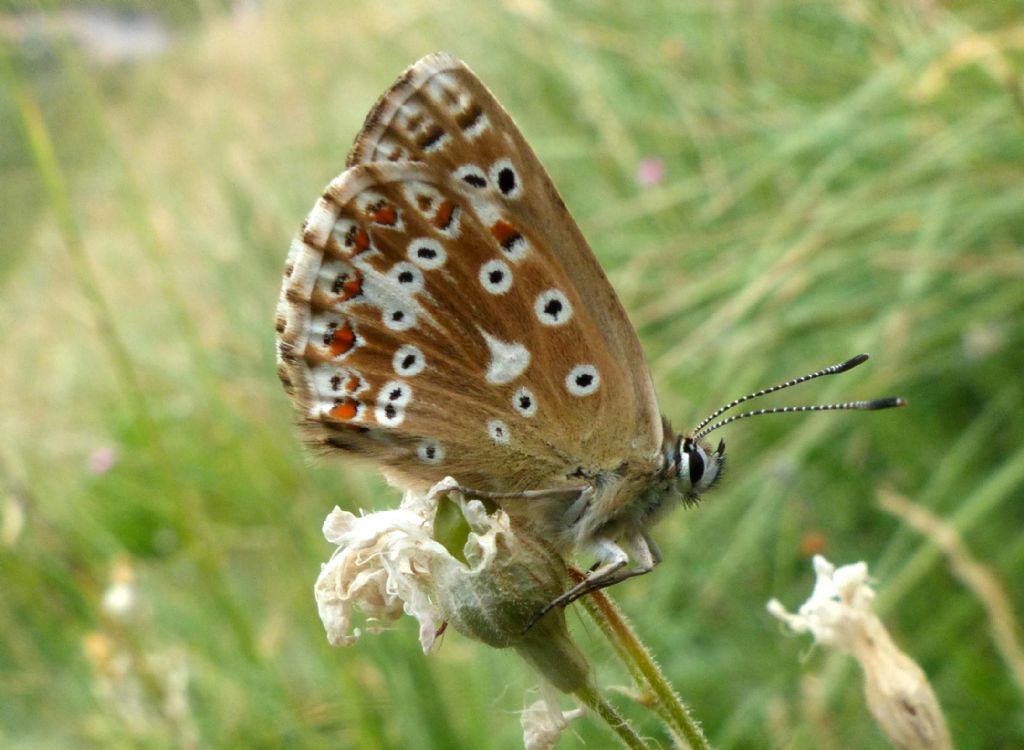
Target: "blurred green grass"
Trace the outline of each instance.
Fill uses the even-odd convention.
[[[856,666],[781,635],[763,608],[772,595],[795,607],[811,589],[810,544],[838,563],[866,560],[879,581],[881,613],[902,645],[929,673],[959,747],[1012,748],[1024,744],[1022,696],[991,638],[985,611],[925,540],[876,507],[876,490],[887,485],[958,524],[971,551],[1002,580],[1018,613],[1024,603],[1024,417],[1024,113],[1021,90],[1024,19],[1019,4],[768,0],[754,4],[507,1],[503,3],[267,3],[261,12],[232,14],[206,3],[162,57],[130,66],[98,67],[68,45],[31,55],[11,44],[0,105],[4,185],[23,197],[0,205],[0,342],[0,489],[5,493],[0,554],[0,744],[13,747],[187,747],[506,748],[520,744],[517,716],[535,680],[514,658],[448,634],[439,653],[422,657],[410,622],[338,651],[327,646],[312,602],[311,583],[329,550],[318,529],[330,507],[385,507],[398,499],[372,472],[303,456],[274,372],[272,315],[287,243],[323,185],[341,169],[352,138],[376,97],[403,68],[426,53],[445,48],[466,60],[506,105],[538,151],[613,280],[643,339],[666,415],[684,426],[733,396],[864,350],[876,358],[839,381],[806,386],[798,401],[903,394],[911,406],[902,412],[761,420],[728,429],[731,459],[727,480],[696,511],[677,511],[654,532],[667,558],[658,571],[613,590],[717,747],[887,747],[865,710]],[[47,190],[20,123],[26,101],[38,104],[62,171]],[[120,624],[102,613],[104,591],[128,570],[140,601],[134,621]],[[627,682],[592,627],[569,616],[604,685]],[[559,746],[607,746],[602,729],[586,719]],[[664,161],[665,183],[642,189],[636,164],[648,156]],[[163,707],[164,680],[185,673],[186,708]],[[112,469],[90,472],[89,458],[106,447],[117,452]],[[642,730],[659,737],[659,728],[634,711]]]

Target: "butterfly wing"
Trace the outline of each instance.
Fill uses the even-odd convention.
[[[402,485],[422,487],[450,474],[478,490],[510,491],[555,486],[579,470],[589,474],[610,471],[631,458],[651,459],[661,447],[662,427],[640,345],[614,293],[542,167],[506,113],[469,70],[448,56],[431,56],[414,65],[373,109],[349,159],[350,168],[330,184],[291,247],[278,313],[279,373],[296,402],[307,440],[326,449],[339,449],[377,464]]]
[[[607,355],[615,362],[627,368],[631,397],[621,405],[624,417],[633,419],[631,429],[621,437],[638,439],[637,448],[644,450],[660,448],[662,433],[656,397],[643,349],[619,300],[597,260],[547,172],[509,114],[480,79],[463,62],[444,52],[424,57],[406,71],[372,108],[347,160],[348,167],[367,162],[411,160],[434,166],[437,170],[463,180],[486,179],[490,189],[502,195],[511,214],[520,225],[536,228],[545,240],[542,250],[550,264],[560,266],[586,301],[589,314],[605,333]],[[515,180],[511,196],[502,188],[502,178]]]

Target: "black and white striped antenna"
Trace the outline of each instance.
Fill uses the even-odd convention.
[[[746,401],[776,392],[820,377],[842,373],[860,365],[869,359],[869,354],[861,354],[842,362],[755,392],[734,400],[716,410],[703,419],[694,429],[693,439],[698,440],[723,426],[742,419],[769,414],[795,413],[802,412],[842,410],[878,410],[906,406],[906,401],[900,397],[889,397],[864,401],[856,401],[828,404],[774,407],[744,412],[710,424],[714,420],[725,412]]]

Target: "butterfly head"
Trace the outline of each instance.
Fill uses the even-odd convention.
[[[711,488],[721,476],[725,458],[724,440],[712,451],[706,438],[708,434],[732,422],[756,416],[771,414],[834,410],[876,410],[902,406],[906,403],[902,398],[895,397],[842,403],[776,407],[753,410],[715,421],[720,415],[741,403],[824,376],[836,374],[850,370],[868,360],[868,355],[862,354],[845,361],[820,370],[738,398],[714,411],[700,422],[688,436],[674,436],[666,441],[663,451],[667,475],[676,480],[676,488],[687,500],[694,501],[705,491]]]
[[[708,442],[690,437],[676,436],[672,466],[677,489],[681,495],[689,501],[695,501],[699,496],[712,487],[721,477],[725,460],[725,444],[723,439],[713,451]]]

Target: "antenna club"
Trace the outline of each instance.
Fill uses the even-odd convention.
[[[866,353],[861,354],[851,358],[837,366],[835,372],[838,373],[847,371],[864,363],[870,358],[870,355]]]
[[[887,397],[870,401],[864,408],[870,410],[876,410],[902,407],[907,406],[907,400],[901,397]]]

